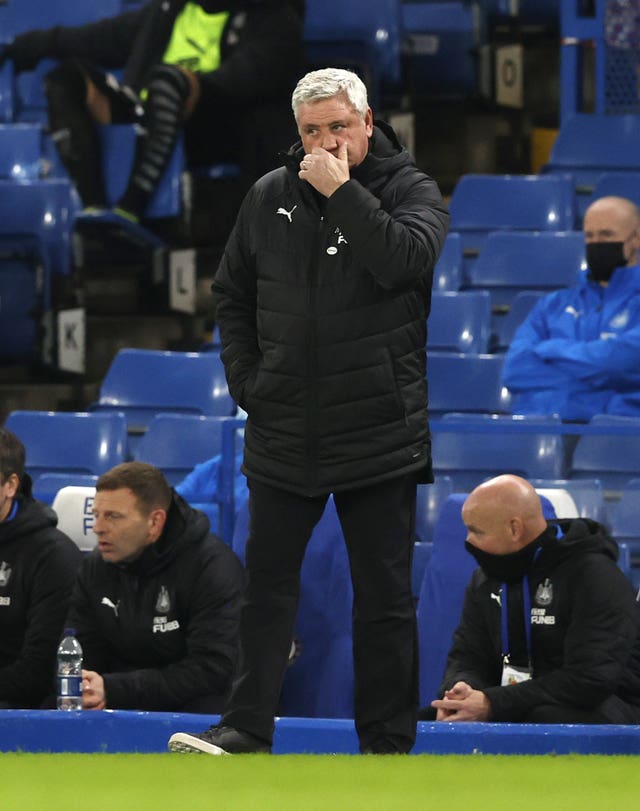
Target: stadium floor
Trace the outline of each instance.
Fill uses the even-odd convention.
[[[5,710],[0,715],[0,752],[160,753],[167,751],[167,740],[175,731],[201,731],[217,720],[216,716],[170,713],[156,713],[109,710],[100,712],[76,712]],[[598,754],[625,755],[640,754],[640,726],[588,725],[464,724],[428,723],[420,722],[413,754]],[[274,754],[356,754],[359,747],[352,721],[339,719],[316,719],[282,718],[277,720],[274,747]]]

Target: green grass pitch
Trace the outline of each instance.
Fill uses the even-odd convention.
[[[132,811],[303,811],[398,811],[428,809],[440,811],[556,811],[618,811],[638,805],[640,784],[640,763],[635,756],[502,756],[480,755],[458,756],[355,756],[309,755],[220,757],[167,754],[48,754],[8,753],[0,754],[0,808],[4,811]]]

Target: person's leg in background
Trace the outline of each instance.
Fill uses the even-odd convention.
[[[106,200],[102,169],[101,149],[96,124],[97,120],[89,107],[90,100],[99,110],[103,120],[99,123],[108,123],[111,117],[109,100],[97,88],[89,77],[86,66],[75,59],[62,62],[45,76],[45,93],[47,98],[50,132],[61,161],[74,183],[84,206],[105,207]]]
[[[176,66],[163,64],[154,67],[151,71],[147,88],[148,94],[144,103],[145,114],[137,140],[134,161],[128,185],[115,210],[135,221],[142,216],[161,179],[173,153],[184,118],[190,114],[198,103],[199,85],[197,78]]]
[[[348,549],[354,590],[353,631],[355,681],[355,719],[362,752],[383,753],[408,752],[415,742],[418,704],[418,659],[417,628],[411,582],[411,573],[415,538],[416,482],[414,476],[405,476],[371,487],[333,494]]]

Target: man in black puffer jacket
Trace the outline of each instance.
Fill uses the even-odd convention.
[[[82,563],[66,624],[75,628],[84,653],[83,687],[83,709],[95,710],[104,708],[219,713],[229,688],[236,652],[243,578],[242,566],[232,550],[210,533],[208,517],[191,507],[170,487],[159,469],[139,461],[117,465],[98,479],[93,512],[97,547]]]
[[[287,154],[286,166],[261,178],[247,195],[212,286],[230,393],[247,412],[244,463],[250,494],[250,532],[246,550],[248,585],[241,627],[242,664],[220,727],[199,735],[176,734],[169,747],[218,753],[269,750],[272,741],[274,717],[296,613],[301,562],[311,533],[332,492],[348,549],[354,588],[355,719],[362,752],[408,752],[415,741],[417,709],[417,646],[411,575],[417,481],[432,482],[428,419],[425,347],[433,268],[445,238],[449,217],[435,182],[418,169],[389,126],[374,125],[363,82],[350,71],[327,69],[306,74],[293,93],[293,108],[301,139]]]
[[[438,700],[431,703],[438,720],[546,723],[589,723],[640,724],[640,614],[631,585],[617,566],[618,547],[601,525],[588,519],[565,519],[549,522],[544,519],[539,498],[530,483],[514,475],[502,475],[478,486],[463,504],[462,516],[468,530],[467,548],[480,564],[468,586],[461,621],[454,638]]]
[[[151,0],[139,9],[78,27],[57,27],[20,34],[2,50],[2,59],[11,59],[17,71],[31,69],[44,57],[62,60],[45,78],[52,137],[86,207],[105,207],[105,194],[96,124],[135,122],[140,125],[139,139],[129,184],[117,207],[118,213],[134,220],[140,217],[157,186],[184,124],[186,156],[194,163],[238,161],[251,180],[275,165],[279,143],[265,138],[263,131],[277,130],[276,123],[288,121],[285,104],[302,64],[302,25],[305,0]],[[102,69],[123,69],[121,84]],[[283,122],[279,131],[287,131]]]
[[[37,708],[51,692],[54,680],[56,652],[82,552],[71,540],[56,528],[57,518],[53,510],[31,497],[31,479],[25,472],[25,449],[19,439],[9,430],[0,427],[0,708]]]

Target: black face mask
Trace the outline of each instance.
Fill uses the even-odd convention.
[[[535,555],[540,546],[540,542],[533,542],[514,553],[502,555],[490,554],[481,550],[465,541],[465,548],[475,559],[487,577],[503,582],[520,581],[529,571]]]
[[[627,261],[624,255],[624,242],[620,241],[613,242],[592,242],[586,244],[586,259],[589,270],[589,274],[591,279],[597,282],[608,282],[616,268],[625,266]]]

